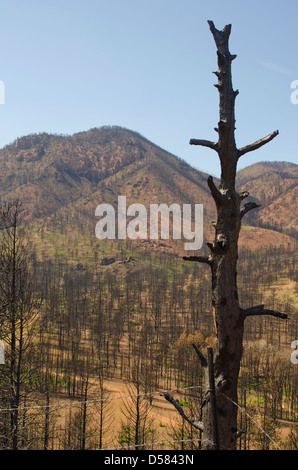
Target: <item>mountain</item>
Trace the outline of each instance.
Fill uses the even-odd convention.
[[[12,200],[18,197],[23,203],[23,219],[30,225],[38,246],[45,253],[65,253],[67,239],[70,256],[74,256],[74,246],[78,246],[92,260],[94,250],[106,251],[105,244],[98,245],[93,231],[96,223],[95,208],[102,203],[116,204],[118,195],[126,195],[128,205],[137,201],[148,207],[150,203],[204,204],[204,241],[213,236],[211,223],[216,217],[215,207],[207,185],[207,174],[194,169],[184,161],[159,147],[137,133],[120,127],[101,127],[69,136],[51,135],[46,133],[29,135],[18,139],[0,150],[0,197],[2,201]],[[253,246],[256,239],[269,243],[292,243],[294,239],[282,233],[284,227],[291,227],[290,235],[294,235],[293,209],[296,200],[297,165],[285,163],[263,163],[252,166],[238,172],[237,183],[239,190],[248,190],[256,201],[263,204],[262,208],[247,214],[240,240],[242,245]],[[139,246],[160,252],[175,253],[182,247],[177,242],[141,240]],[[93,249],[88,251],[86,243]],[[107,253],[112,249],[110,244]]]
[[[250,214],[248,220],[253,225],[270,228],[294,235],[297,231],[298,219],[296,214],[298,195],[298,166],[292,163],[282,162],[260,162],[241,170],[237,174],[237,186],[243,190],[248,190],[252,196],[248,200],[254,201],[262,205],[262,209]]]
[[[96,199],[94,192],[110,192],[119,193],[118,189],[127,192],[134,198],[142,192],[146,200],[156,199],[163,194],[170,198],[183,198],[185,203],[193,201],[193,188],[199,189],[200,202],[206,203],[209,197],[206,185],[206,175],[193,169],[183,161],[154,145],[138,134],[125,129],[104,127],[68,136],[58,136],[45,134],[31,135],[18,139],[0,151],[0,175],[1,180],[0,197],[4,199],[13,199],[18,196],[24,201],[26,221],[38,217],[51,215],[59,209],[82,198]]]

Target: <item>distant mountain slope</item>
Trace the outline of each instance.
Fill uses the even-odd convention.
[[[117,184],[128,190],[133,198],[141,194],[150,200],[155,193],[159,195],[163,193],[177,197],[186,203],[194,201],[193,189],[198,190],[197,201],[206,204],[209,199],[206,183],[207,175],[193,169],[181,160],[151,143],[137,133],[116,127],[95,129],[70,136],[56,136],[45,134],[31,135],[18,139],[13,143],[0,151],[0,197],[5,200],[18,196],[23,200],[27,219],[51,215],[61,208],[82,198],[93,198],[95,192],[104,190],[109,186],[107,194],[116,187],[111,176],[118,175]],[[150,191],[143,190],[149,184]]]
[[[204,235],[206,240],[213,236],[211,223],[216,217],[215,207],[207,185],[208,175],[194,169],[184,161],[157,146],[136,132],[118,127],[102,127],[68,136],[49,135],[45,133],[30,135],[20,138],[0,151],[0,197],[3,202],[20,197],[24,207],[23,215],[25,220],[35,225],[37,233],[42,228],[42,237],[51,226],[50,233],[59,225],[62,235],[61,246],[68,232],[70,238],[76,233],[76,239],[87,235],[94,238],[94,228],[96,223],[95,212],[97,205],[104,202],[116,205],[118,195],[126,195],[128,204],[139,202],[147,206],[151,203],[183,204],[192,203],[201,203],[204,207]],[[254,237],[261,238],[265,244],[268,239],[288,243],[290,239],[280,233],[278,240],[272,231],[257,229],[252,227],[264,227],[278,229],[281,233],[284,227],[291,227],[290,234],[294,236],[295,226],[293,209],[297,200],[297,165],[286,163],[272,163],[262,162],[239,171],[237,179],[238,190],[249,190],[252,198],[263,205],[261,209],[248,213],[243,222],[245,226],[239,242],[254,247]],[[165,243],[155,244],[164,250]]]
[[[247,220],[253,225],[271,228],[288,233],[292,233],[297,232],[297,211],[298,207],[297,203],[298,199],[298,165],[285,162],[260,162],[241,170],[237,174],[237,186],[243,190],[248,190],[251,195],[250,201],[252,199],[263,206],[257,211],[253,211],[249,216]]]

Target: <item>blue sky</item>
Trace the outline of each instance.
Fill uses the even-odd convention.
[[[105,125],[118,125],[137,131],[153,142],[185,160],[195,167],[215,175],[220,174],[217,154],[212,150],[188,145],[190,138],[217,139],[214,129],[218,121],[218,91],[213,86],[217,79],[211,72],[217,69],[216,48],[206,20],[213,20],[218,30],[232,22],[230,51],[238,56],[233,63],[233,86],[240,92],[236,100],[236,140],[240,148],[278,129],[281,134],[261,149],[243,156],[239,168],[264,160],[297,162],[298,118],[298,106],[291,103],[291,82],[298,79],[298,59],[297,30],[298,0],[250,0],[215,0],[211,2],[196,0],[0,0],[0,80],[5,84],[5,103],[0,105],[0,148],[21,136],[38,132],[69,134]]]

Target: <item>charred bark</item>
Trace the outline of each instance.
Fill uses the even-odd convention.
[[[285,318],[283,314],[266,310],[262,306],[254,307],[244,310],[239,306],[237,287],[237,276],[238,242],[242,217],[250,210],[260,206],[254,203],[248,203],[241,208],[241,201],[248,196],[248,191],[238,194],[235,189],[237,163],[240,157],[246,153],[254,150],[269,142],[277,135],[278,131],[245,147],[238,149],[235,140],[235,100],[239,90],[233,91],[231,65],[236,56],[230,53],[228,43],[232,25],[228,25],[221,31],[217,30],[212,21],[208,21],[217,48],[218,64],[218,71],[214,72],[218,79],[216,86],[219,92],[219,121],[216,130],[218,134],[218,141],[214,142],[198,139],[191,139],[189,144],[204,146],[216,151],[220,159],[221,171],[221,176],[219,188],[217,188],[211,176],[208,179],[208,185],[217,209],[217,220],[214,225],[215,231],[215,237],[213,243],[206,243],[211,252],[209,257],[194,256],[184,258],[185,260],[202,262],[211,266],[212,280],[212,306],[217,340],[214,358],[214,376],[216,384],[221,384],[217,387],[216,400],[220,449],[235,449],[237,434],[237,407],[233,404],[237,402],[237,385],[243,346],[244,319],[249,315],[266,314],[273,315]],[[212,426],[210,408],[210,400],[205,399],[203,409],[204,449],[210,449],[214,448],[212,440]]]

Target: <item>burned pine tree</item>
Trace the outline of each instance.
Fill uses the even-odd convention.
[[[270,141],[279,134],[277,130],[264,138],[242,148],[238,149],[235,140],[235,99],[239,90],[233,91],[231,65],[236,56],[230,53],[228,43],[232,25],[226,25],[222,31],[217,30],[212,21],[208,21],[217,48],[218,64],[218,71],[214,72],[218,79],[216,86],[219,92],[219,121],[218,126],[215,130],[218,134],[218,142],[198,139],[191,139],[190,144],[211,148],[217,152],[220,160],[221,170],[221,175],[219,187],[214,183],[212,176],[208,177],[208,185],[217,209],[217,221],[214,225],[215,231],[215,237],[213,243],[206,243],[210,252],[209,256],[200,256],[184,257],[185,260],[205,263],[210,266],[212,275],[212,305],[217,339],[214,354],[214,372],[219,449],[235,449],[238,432],[237,427],[237,384],[243,348],[243,335],[245,318],[252,315],[271,315],[281,318],[288,318],[285,314],[265,309],[263,304],[246,309],[242,309],[239,304],[237,289],[237,275],[238,241],[242,218],[249,211],[259,206],[251,201],[241,206],[242,202],[249,194],[245,192],[238,194],[235,189],[237,163],[240,157],[249,152],[254,151]],[[203,449],[214,449],[215,445],[212,424],[211,403],[209,391],[209,382],[207,360],[199,353],[201,363],[206,369],[206,397],[202,410],[202,422],[192,421],[193,425],[203,431]],[[180,412],[179,407],[172,397],[165,396],[176,408]]]

